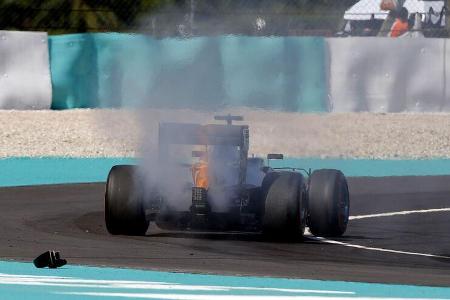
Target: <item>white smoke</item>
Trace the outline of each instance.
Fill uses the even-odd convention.
[[[167,16],[178,16],[179,35],[182,39],[166,38],[152,41],[157,43],[161,60],[156,63],[139,62],[143,57],[129,57],[130,63],[137,65],[141,63],[152,68],[151,78],[141,78],[136,75],[127,87],[121,90],[121,107],[137,107],[134,114],[140,131],[140,139],[138,155],[139,174],[144,186],[143,194],[146,200],[156,200],[163,198],[166,205],[173,211],[189,211],[192,201],[192,189],[194,185],[191,167],[197,158],[192,157],[192,150],[202,150],[202,146],[170,145],[167,153],[160,153],[158,131],[160,123],[186,123],[205,124],[212,123],[214,115],[225,113],[224,99],[223,74],[222,60],[217,39],[192,37],[192,20],[175,6],[173,9],[166,8],[163,13],[143,18],[141,32],[150,35],[149,39],[156,39],[152,36],[156,31],[155,26],[164,27],[163,22]],[[223,187],[230,187],[239,183],[239,153],[237,147],[210,146],[208,150],[209,156],[210,198],[212,209],[216,211],[227,211],[230,196]],[[262,174],[258,168],[249,172],[248,182],[260,183]],[[195,49],[190,53],[180,53],[181,49]],[[161,160],[162,154],[168,154],[169,160]],[[155,60],[150,52],[147,60]],[[172,19],[167,24],[168,28],[174,24]],[[254,20],[248,20],[250,28]],[[239,109],[232,112],[239,114]],[[263,24],[259,19],[258,24]]]

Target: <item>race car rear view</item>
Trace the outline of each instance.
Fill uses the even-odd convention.
[[[216,120],[224,120],[228,124],[209,124],[161,123],[159,129],[159,146],[156,166],[117,165],[110,170],[107,181],[105,199],[105,219],[107,230],[112,234],[135,235],[145,235],[151,222],[155,222],[160,228],[180,230],[207,230],[260,232],[270,237],[289,239],[296,239],[302,236],[307,225],[312,234],[322,236],[342,236],[346,230],[349,217],[349,193],[346,179],[342,171],[331,169],[320,169],[313,172],[297,168],[276,168],[268,166],[271,159],[283,159],[283,154],[268,154],[266,164],[264,158],[248,157],[249,143],[249,129],[247,125],[234,125],[232,121],[243,121],[242,116],[215,116]],[[189,155],[182,159],[179,148],[189,149]]]

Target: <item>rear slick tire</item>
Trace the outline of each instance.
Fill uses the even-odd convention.
[[[344,175],[341,171],[332,169],[321,169],[313,172],[310,179],[308,200],[309,214],[309,228],[312,234],[318,236],[324,236],[335,237],[342,236],[345,232],[348,225],[350,201],[347,181]]]
[[[106,186],[105,201],[105,219],[106,227],[109,233],[115,235],[121,234],[138,236],[145,235],[150,222],[146,220],[145,211],[143,206],[142,195],[139,191],[136,178],[136,166],[128,165],[119,165],[112,168],[109,173]]]
[[[306,215],[305,212],[304,198],[305,184],[303,176],[299,173],[291,172],[279,172],[271,174],[268,180],[264,180],[262,188],[263,192],[263,199],[265,200],[263,220],[263,234],[271,239],[294,240],[301,238],[304,231]]]

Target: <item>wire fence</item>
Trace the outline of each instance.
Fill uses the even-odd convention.
[[[46,0],[2,0],[0,4],[0,30],[19,30],[46,31],[53,34],[93,32],[141,32],[160,37],[177,36],[222,35],[226,34],[268,36],[389,36],[412,35],[431,37],[448,37],[447,24],[447,0],[436,1],[418,0],[281,0],[274,1],[262,0],[183,0]]]

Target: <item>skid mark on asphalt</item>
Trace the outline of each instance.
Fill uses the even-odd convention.
[[[366,250],[398,254],[418,256],[435,258],[446,259],[450,260],[450,256],[437,255],[433,254],[397,250],[384,248],[375,247],[371,247],[355,244],[348,243],[334,240],[323,237],[313,236],[307,231],[306,233],[308,238],[325,243]],[[350,220],[358,220],[371,218],[375,218],[397,216],[409,215],[414,214],[435,213],[444,212],[450,212],[450,208],[441,208],[437,209],[428,209],[418,210],[402,211],[374,214],[354,216],[349,217]]]

